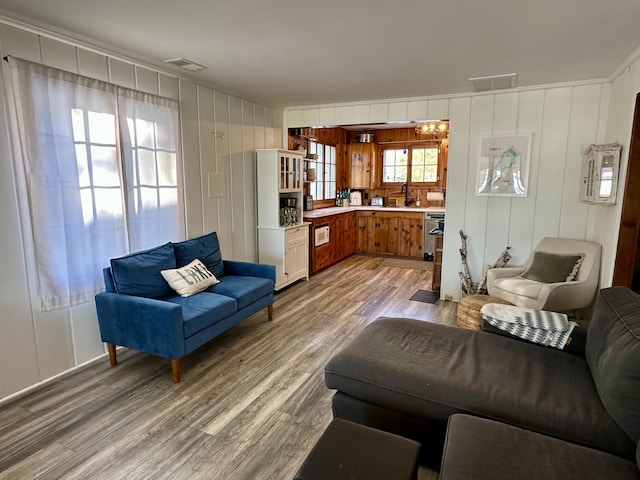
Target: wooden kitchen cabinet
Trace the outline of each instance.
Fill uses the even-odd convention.
[[[389,233],[389,221],[390,219],[384,216],[371,216],[367,218],[366,238],[365,247],[366,245],[365,253],[373,253],[380,254],[389,253],[388,249]]]
[[[310,250],[310,255],[311,273],[315,273],[334,264],[355,253],[356,249],[356,212],[346,212],[315,219],[312,219],[311,232],[312,230],[312,247]],[[321,245],[317,245],[313,244],[314,233],[316,228],[325,225],[329,226],[329,242]]]
[[[357,251],[361,253],[384,254],[423,258],[423,213],[417,213],[366,211],[357,213]]]
[[[372,187],[371,178],[372,167],[375,163],[376,144],[371,143],[369,144],[347,144],[347,186],[353,189],[367,189]]]
[[[351,212],[349,213],[341,214],[335,216],[335,229],[338,235],[336,248],[335,251],[335,262],[339,261],[355,253],[356,249],[356,212]]]

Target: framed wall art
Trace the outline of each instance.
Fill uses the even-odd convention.
[[[478,162],[477,178],[475,192],[477,196],[491,196],[489,195],[523,197],[527,196],[531,145],[531,134],[514,134],[510,135],[487,136],[480,139],[480,154]]]

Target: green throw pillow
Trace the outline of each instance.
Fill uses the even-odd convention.
[[[535,252],[533,261],[531,265],[521,276],[527,279],[545,283],[551,283],[568,281],[572,281],[576,277],[578,269],[583,260],[584,254],[556,254],[544,252]]]

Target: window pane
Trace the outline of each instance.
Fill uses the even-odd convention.
[[[411,178],[412,182],[436,182],[438,178],[437,176],[438,148],[430,147],[415,147],[412,149],[411,164]]]
[[[425,177],[425,167],[422,165],[417,165],[413,164],[412,166],[411,173],[411,181],[414,182],[423,182]]]
[[[395,181],[398,182],[406,182],[407,178],[407,167],[405,166],[397,166],[395,169]]]
[[[73,131],[74,141],[79,142],[85,142],[86,137],[85,133],[84,118],[84,111],[80,109],[72,109],[72,125]]]
[[[155,140],[154,123],[152,122],[141,119],[136,119],[135,123],[136,133],[136,145],[151,148],[155,148]]]
[[[140,187],[140,195],[142,203],[142,209],[150,209],[152,210],[158,207],[158,198],[157,189],[149,187]]]
[[[115,145],[116,141],[115,132],[115,115],[110,114],[94,112],[88,111],[89,133],[89,139],[92,143],[109,144]]]
[[[115,147],[91,146],[90,150],[91,156],[91,162],[93,174],[93,184],[96,186],[120,186],[120,180]]]
[[[328,149],[329,155],[329,159],[330,163],[335,164],[336,162],[336,147],[334,146],[329,146]]]
[[[178,204],[178,193],[177,188],[163,188],[159,190],[160,200],[160,205],[163,207],[174,206]]]
[[[78,173],[79,185],[81,187],[86,187],[91,185],[86,148],[86,144],[81,144],[75,146],[76,156],[76,160]]]
[[[405,149],[385,149],[383,152],[383,182],[405,183],[407,179],[408,151]]]
[[[317,165],[316,170],[316,176],[317,182],[321,184],[324,180],[324,170],[322,162],[319,161],[315,164]]]
[[[89,189],[84,189],[80,191],[81,206],[83,217],[84,225],[88,225],[92,224],[94,220],[93,211],[93,200],[92,191]]]
[[[336,186],[335,182],[328,182],[327,185],[327,196],[326,194],[327,199],[334,198],[336,194]]]
[[[137,149],[138,156],[137,161],[140,184],[148,186],[152,185],[156,185],[156,164],[154,152],[144,149]]]
[[[397,150],[390,150],[388,149],[383,151],[383,166],[391,166],[395,165],[396,161],[396,154]]]
[[[114,218],[120,218],[123,216],[122,193],[120,188],[113,188],[109,189],[103,188],[96,188],[94,191],[97,215],[99,219]]]
[[[177,176],[177,163],[176,154],[161,151],[157,153],[158,180],[158,184],[164,186],[177,186],[178,181]]]

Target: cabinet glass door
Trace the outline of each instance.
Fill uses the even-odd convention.
[[[280,180],[279,191],[296,191],[302,189],[302,159],[299,157],[293,157],[282,155],[280,158]]]

